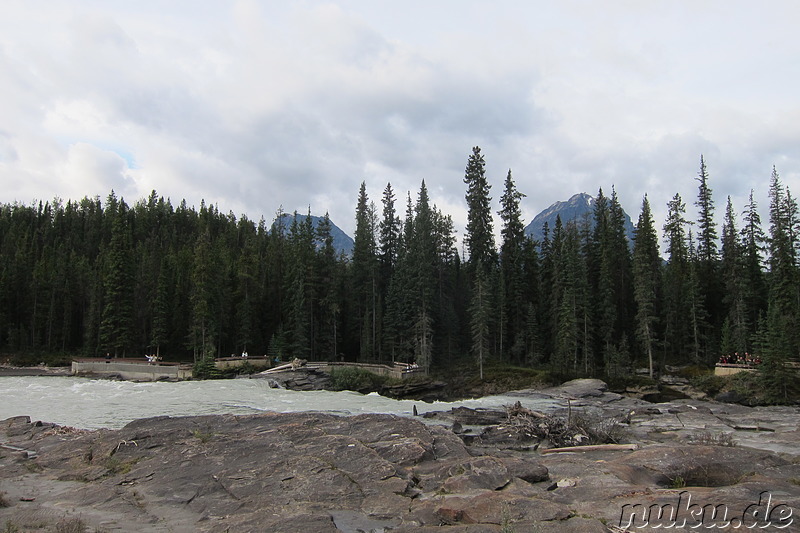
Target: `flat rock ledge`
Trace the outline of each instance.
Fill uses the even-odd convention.
[[[746,525],[758,523],[760,531],[797,531],[800,524],[800,449],[793,455],[785,452],[792,430],[777,420],[794,420],[796,436],[797,413],[772,412],[774,428],[764,433],[781,435],[783,452],[744,446],[728,447],[711,438],[691,444],[673,426],[675,416],[698,427],[703,417],[732,419],[753,434],[746,421],[762,412],[744,412],[684,403],[660,405],[648,414],[626,414],[635,451],[601,450],[540,454],[534,447],[504,446],[497,440],[468,438],[436,420],[373,414],[345,417],[322,413],[158,417],[134,421],[120,430],[85,431],[14,417],[0,422],[0,527],[10,531],[78,531],[57,526],[71,520],[94,532],[251,532],[518,532],[696,531],[699,518],[705,529],[722,518],[698,515],[703,505],[726,506],[728,520],[752,513]],[[564,390],[573,405],[605,398],[617,410],[617,402],[600,388],[584,382]],[[451,415],[466,424],[485,425],[487,429],[509,423],[497,414],[454,411]],[[678,512],[673,523],[667,522],[671,508]],[[666,427],[654,427],[662,418]],[[768,496],[771,511],[764,512]]]

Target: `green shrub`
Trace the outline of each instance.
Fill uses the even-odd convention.
[[[123,461],[115,457],[110,457],[105,461],[105,465],[108,475],[125,474],[129,473],[135,464],[139,462],[140,458],[135,458]]]
[[[336,390],[349,390],[362,392],[367,391],[373,391],[379,389],[388,379],[384,376],[380,376],[361,368],[344,366],[346,367],[333,367],[330,372],[331,382],[331,389]]]
[[[490,363],[484,366],[483,380],[481,380],[475,371],[469,381],[472,385],[485,384],[494,384],[498,390],[515,390],[540,387],[549,385],[553,385],[562,382],[552,376],[548,370],[522,367],[509,365],[501,363]],[[449,381],[450,375],[444,375],[443,380]]]
[[[695,388],[706,393],[710,396],[715,396],[725,387],[727,380],[723,377],[710,374],[705,374],[701,375],[698,375],[690,379],[690,384]]]
[[[209,431],[204,432],[199,429],[194,429],[192,435],[203,443],[207,443],[214,435],[214,433]]]
[[[25,352],[12,354],[1,357],[8,365],[24,367],[37,366],[42,363],[49,367],[55,367],[70,366],[73,357],[80,354],[57,353],[41,352],[38,351],[34,352]]]
[[[616,391],[623,391],[629,388],[649,388],[658,386],[658,381],[647,376],[635,374],[627,374],[629,375],[607,376],[604,379],[608,386],[609,390]]]
[[[193,365],[193,377],[197,379],[217,379],[222,377],[222,373],[217,369],[214,358],[210,357],[206,357],[199,360]]]
[[[695,378],[704,377],[704,376],[713,375],[713,369],[706,366],[698,365],[689,365],[681,368],[675,373],[679,376],[691,380]]]

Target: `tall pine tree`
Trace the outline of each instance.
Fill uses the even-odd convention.
[[[636,337],[648,361],[649,377],[654,378],[654,365],[659,309],[659,301],[661,262],[658,250],[658,241],[649,201],[645,194],[642,204],[641,212],[636,226],[633,257],[634,294],[636,305]]]
[[[500,259],[502,286],[501,310],[502,322],[500,327],[501,355],[506,352],[511,356],[507,359],[521,364],[525,353],[525,333],[526,323],[525,312],[526,306],[524,300],[525,292],[524,251],[525,238],[520,205],[520,200],[526,196],[518,191],[512,178],[511,170],[509,170],[505,182],[504,192],[500,200],[502,209],[498,212],[503,223],[501,233],[503,240],[500,251]]]
[[[485,174],[485,162],[480,148],[476,146],[469,157],[465,173],[464,182],[467,186],[466,198],[467,208],[467,222],[465,238],[469,254],[469,264],[473,270],[478,268],[487,273],[496,265],[496,256],[491,209],[490,185]]]
[[[110,351],[115,356],[124,355],[132,340],[133,312],[133,281],[130,234],[126,209],[124,201],[116,202],[112,191],[109,202],[111,212],[107,213],[111,223],[111,238],[106,254],[102,319],[100,323],[100,342],[105,351]]]
[[[366,190],[365,182],[361,182],[356,210],[356,224],[352,262],[351,266],[355,313],[354,320],[354,325],[358,328],[359,350],[360,357],[365,360],[372,360],[377,356],[376,335],[377,318],[378,282],[377,277],[378,261],[376,247],[376,226],[374,206],[370,203]]]
[[[718,332],[721,327],[723,314],[723,286],[719,272],[719,256],[717,242],[718,237],[714,217],[714,206],[711,189],[708,183],[709,176],[704,158],[701,154],[700,163],[700,169],[696,178],[698,182],[698,195],[695,204],[698,209],[697,232],[696,269],[698,289],[698,303],[709,320],[704,320],[702,329],[699,333],[703,340],[702,344],[699,349],[703,352],[705,358],[711,360],[710,354],[714,353],[717,343]]]

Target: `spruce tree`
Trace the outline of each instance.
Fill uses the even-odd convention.
[[[395,265],[398,255],[401,222],[396,212],[395,205],[395,194],[389,182],[383,192],[382,204],[383,208],[382,214],[382,218],[379,224],[380,242],[380,260],[383,280],[385,285],[388,285],[388,280]]]
[[[537,244],[532,238],[526,238],[523,244],[523,275],[524,283],[523,294],[525,322],[525,358],[524,363],[528,365],[538,364],[542,362],[544,355],[541,340],[542,336],[541,325],[542,319],[540,315],[542,308],[540,296],[542,292],[541,276],[542,272],[540,255],[537,249]]]
[[[686,281],[686,288],[690,334],[690,351],[696,364],[711,362],[706,349],[708,340],[706,334],[708,322],[708,315],[704,305],[700,276],[698,272],[700,263],[694,243],[692,231],[689,229],[688,240],[688,252],[689,260],[688,277]]]
[[[697,240],[697,254],[702,264],[711,265],[718,259],[717,246],[717,237],[716,224],[713,217],[714,211],[714,206],[712,198],[712,190],[708,185],[708,174],[705,162],[701,154],[700,163],[700,168],[698,175],[695,179],[699,182],[698,189],[698,197],[695,205],[699,208]]]
[[[476,146],[469,157],[465,172],[464,182],[467,186],[466,198],[467,208],[467,222],[465,240],[469,254],[468,265],[471,276],[471,286],[473,293],[470,310],[472,329],[472,350],[482,362],[488,354],[493,330],[492,318],[495,314],[492,308],[491,287],[495,285],[495,268],[497,264],[491,208],[490,186],[485,174],[485,162],[480,148]],[[481,295],[475,296],[474,291],[479,291]],[[478,312],[480,316],[473,315]]]
[[[252,226],[244,216],[238,224],[237,239],[240,244],[240,250],[234,264],[235,287],[234,310],[236,335],[234,340],[237,350],[247,351],[249,347],[253,348],[256,338],[256,324],[257,310],[256,306],[258,294],[257,285],[258,270],[257,261],[257,251],[254,241],[255,237]]]
[[[591,289],[594,295],[594,315],[592,321],[596,328],[595,357],[598,363],[606,364],[612,352],[619,344],[623,336],[628,336],[633,328],[633,318],[630,311],[633,307],[633,293],[630,249],[625,232],[625,225],[624,213],[613,188],[611,198],[606,198],[600,188],[594,207],[594,227],[591,233],[587,254],[587,270]]]
[[[770,196],[770,217],[769,260],[770,266],[768,316],[768,336],[770,340],[770,349],[767,355],[771,361],[765,367],[765,371],[777,372],[787,359],[796,355],[798,350],[797,328],[798,324],[798,278],[794,237],[796,224],[797,208],[789,192],[783,185],[775,168],[773,167],[769,192]]]
[[[394,327],[387,323],[387,303],[390,284],[398,259],[400,243],[400,232],[401,222],[396,212],[395,205],[395,196],[391,184],[387,183],[383,193],[382,204],[382,216],[378,226],[380,248],[378,257],[379,263],[378,288],[378,299],[379,329],[381,333],[381,341],[377,347],[382,359],[388,340],[388,336]]]
[[[740,235],[742,248],[744,301],[747,314],[747,322],[750,326],[750,336],[754,336],[760,317],[765,315],[767,307],[767,289],[763,266],[763,253],[765,249],[766,237],[761,225],[761,220],[755,200],[753,190],[751,190],[748,203],[743,214],[743,225]]]
[[[631,311],[634,306],[631,249],[626,233],[624,213],[614,187],[612,187],[612,193],[609,203],[609,240],[611,269],[613,282],[615,311],[616,318],[614,334],[614,343],[618,350],[623,339],[628,339],[634,335],[634,317]]]
[[[667,205],[668,209],[667,219],[664,225],[664,237],[666,244],[666,251],[669,257],[664,269],[663,285],[664,303],[664,341],[664,363],[668,354],[677,361],[689,350],[691,343],[691,337],[689,325],[687,319],[690,315],[689,302],[689,256],[687,228],[689,224],[685,217],[685,205],[678,193]]]
[[[433,362],[431,355],[435,317],[432,312],[436,294],[437,250],[435,236],[434,211],[430,204],[426,185],[423,179],[421,183],[417,201],[414,210],[414,219],[410,242],[406,243],[408,249],[411,268],[411,280],[413,289],[412,306],[415,325],[415,358],[418,365],[427,371]]]
[[[724,287],[723,302],[726,308],[726,314],[723,320],[723,332],[720,353],[724,354],[749,352],[749,340],[751,328],[748,319],[745,296],[746,291],[744,272],[744,263],[741,243],[736,225],[736,217],[730,195],[727,200],[726,209],[722,230],[721,249],[721,271]]]
[[[155,301],[154,300],[151,333],[151,344],[155,349],[155,355],[161,357],[161,347],[167,343],[169,339],[170,325],[169,321],[171,296],[170,291],[171,285],[169,281],[169,271],[166,259],[162,259],[161,266],[159,270]]]
[[[703,339],[703,344],[700,349],[708,359],[717,344],[716,340],[724,312],[723,305],[723,286],[719,272],[719,259],[716,224],[714,220],[714,205],[712,197],[712,190],[708,184],[708,174],[705,160],[701,154],[700,163],[700,169],[696,178],[698,182],[698,196],[695,204],[698,208],[696,260],[694,266],[697,274],[698,294],[698,304],[708,319],[703,321],[702,331],[698,332]]]
[[[378,266],[376,248],[376,224],[374,207],[369,200],[366,190],[366,183],[362,182],[359,191],[356,213],[356,224],[352,262],[352,280],[355,314],[353,323],[358,329],[358,339],[360,357],[365,360],[371,360],[377,356],[376,336],[377,302],[377,270]]]
[[[501,312],[505,319],[500,332],[501,338],[508,339],[505,343],[508,347],[509,359],[521,363],[525,352],[525,331],[526,323],[524,309],[524,260],[523,249],[525,241],[524,228],[520,206],[520,200],[526,196],[518,192],[509,169],[505,182],[504,192],[500,200],[502,209],[498,212],[503,223],[501,234],[503,238],[500,251],[501,276],[503,281],[501,291],[502,300]]]
[[[594,202],[593,209],[593,226],[588,246],[587,263],[587,274],[593,299],[593,313],[592,322],[595,326],[597,333],[594,340],[595,367],[602,368],[605,364],[606,355],[613,344],[615,323],[617,318],[613,282],[613,273],[610,220],[610,208],[608,199],[600,188]]]
[[[209,227],[205,229],[198,237],[194,251],[194,257],[191,278],[191,330],[187,345],[192,350],[195,364],[215,352],[215,334],[216,330],[213,295],[213,287],[216,282],[214,272],[214,263],[210,232]]]
[[[490,310],[491,294],[490,296],[489,285],[484,272],[479,269],[476,276],[472,294],[472,300],[470,306],[470,323],[472,352],[479,367],[479,376],[482,381],[483,373],[484,364],[490,353],[489,338]]]
[[[654,361],[657,338],[658,310],[658,296],[660,285],[660,274],[661,270],[657,236],[650,206],[647,195],[644,195],[641,211],[635,230],[633,259],[634,295],[636,306],[636,338],[648,360],[649,377],[654,378]]]
[[[569,374],[574,375],[577,369],[578,337],[574,292],[571,285],[566,285],[560,297],[557,319],[557,328],[555,334],[555,350],[553,356],[552,367],[556,373],[563,376]]]
[[[318,300],[318,325],[315,329],[315,343],[318,347],[317,354],[321,360],[336,360],[337,354],[338,313],[339,307],[337,300],[339,295],[336,290],[337,282],[337,267],[336,254],[333,244],[333,238],[331,233],[332,225],[328,212],[326,212],[316,229],[316,240],[320,244],[316,256],[315,294]]]
[[[117,202],[112,190],[109,203],[114,206],[108,216],[111,220],[111,239],[107,250],[103,286],[103,308],[99,331],[100,343],[105,351],[112,352],[114,356],[125,355],[126,349],[131,347],[133,318],[133,281],[130,237],[124,201]]]
[[[315,234],[309,209],[309,213],[300,221],[296,212],[290,229],[289,240],[291,253],[289,267],[289,305],[287,334],[289,332],[291,341],[289,347],[294,357],[315,359],[314,340],[314,309],[316,304],[313,291],[315,254]]]
[[[435,318],[436,357],[434,361],[440,367],[450,368],[455,357],[459,357],[463,353],[461,343],[461,324],[462,318],[458,311],[460,261],[456,248],[456,241],[454,224],[451,216],[445,214],[434,205],[432,209],[433,231],[435,250],[435,284],[432,313]]]
[[[469,253],[469,265],[474,269],[480,268],[487,274],[496,262],[496,256],[491,209],[490,185],[485,174],[485,162],[480,148],[476,146],[469,157],[465,173],[464,182],[467,186],[466,198],[467,208],[467,222],[465,239]]]
[[[588,373],[592,365],[586,358],[593,353],[589,347],[589,336],[587,316],[589,307],[584,260],[581,251],[580,231],[576,222],[572,220],[562,227],[558,217],[554,234],[553,245],[558,247],[558,251],[555,255],[557,279],[557,287],[553,302],[553,310],[557,312],[554,337],[553,367],[561,374],[577,375],[581,367]]]
[[[538,301],[541,308],[537,314],[540,319],[539,326],[541,333],[539,338],[541,354],[548,361],[553,351],[554,343],[554,337],[552,333],[555,327],[555,312],[560,301],[554,296],[558,293],[556,286],[558,279],[556,269],[556,254],[557,248],[553,243],[552,235],[560,236],[561,228],[560,214],[556,216],[555,227],[557,231],[551,232],[547,221],[543,225],[543,236],[540,246],[541,259],[540,276],[540,290]]]
[[[386,323],[385,323],[387,351],[392,360],[404,361],[409,362],[413,357],[413,348],[410,336],[406,333],[413,327],[414,301],[414,262],[408,246],[414,241],[414,207],[409,193],[407,197],[407,204],[402,233],[399,236],[398,255],[395,269],[389,283],[387,298]]]

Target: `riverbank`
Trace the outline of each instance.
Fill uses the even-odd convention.
[[[598,380],[577,380],[556,388],[513,392],[521,401],[540,400],[541,412],[510,406],[506,409],[455,409],[414,417],[368,414],[346,417],[315,412],[149,418],[135,421],[119,430],[81,431],[16,417],[0,423],[0,517],[7,530],[54,529],[59,522],[94,531],[323,532],[391,531],[396,532],[609,532],[633,519],[637,530],[651,531],[631,514],[634,509],[681,507],[686,526],[671,529],[688,532],[694,524],[688,503],[724,505],[734,517],[782,525],[791,532],[800,504],[800,455],[797,408],[753,408],[685,399],[657,405],[612,393]],[[561,427],[597,427],[626,447],[597,447],[558,453],[555,436]],[[771,516],[752,514],[763,508],[765,494],[771,495]],[[530,429],[547,423],[551,435],[543,437]],[[585,440],[580,431],[564,432],[572,442]],[[666,527],[663,517],[651,516],[650,527]],[[703,527],[713,527],[707,515]]]

